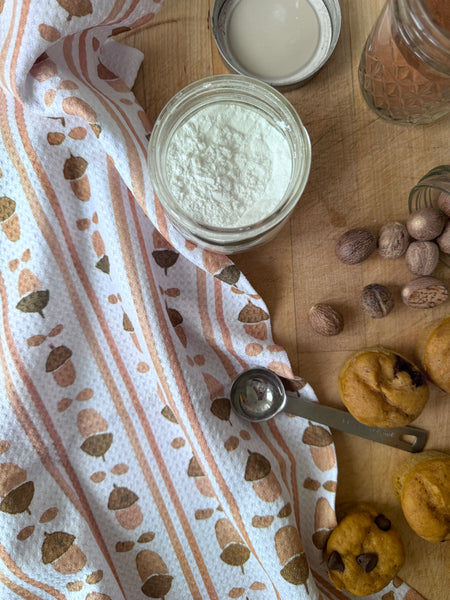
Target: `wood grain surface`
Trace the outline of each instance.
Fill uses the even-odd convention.
[[[430,168],[449,162],[450,117],[428,126],[403,127],[383,121],[371,112],[360,95],[356,70],[363,45],[384,1],[341,0],[342,18],[341,36],[333,56],[321,71],[304,87],[286,93],[308,130],[312,144],[312,169],[306,189],[289,222],[274,240],[261,248],[232,257],[265,301],[270,310],[275,341],[286,348],[295,372],[310,381],[322,403],[342,408],[337,389],[337,372],[350,351],[381,343],[413,358],[416,338],[420,330],[433,319],[450,312],[450,302],[432,310],[410,310],[400,301],[400,286],[413,278],[402,260],[388,261],[375,254],[361,265],[346,266],[338,262],[334,254],[335,241],[346,229],[357,226],[366,227],[376,235],[383,222],[407,219],[409,190]],[[155,18],[146,28],[123,36],[121,40],[142,50],[146,54],[134,91],[153,124],[165,103],[184,86],[205,76],[227,72],[216,49],[209,24],[213,0],[166,0]],[[407,559],[399,575],[430,600],[448,600],[450,585],[450,543],[434,544],[422,540],[408,527],[393,493],[391,481],[393,469],[405,458],[404,452],[335,432],[339,471],[337,501],[371,501],[392,518],[401,530],[407,551]],[[450,450],[450,397],[433,387],[430,400],[415,424],[430,431],[428,448]],[[330,302],[342,311],[345,321],[344,332],[333,338],[320,337],[311,330],[307,321],[308,308],[315,302]],[[396,303],[393,312],[384,319],[369,319],[360,310],[359,299],[362,287],[370,283],[384,283],[394,292]],[[434,273],[450,285],[450,270],[441,264]]]

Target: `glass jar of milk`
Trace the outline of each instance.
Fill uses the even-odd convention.
[[[163,109],[154,126],[149,143],[148,163],[154,189],[167,216],[186,238],[216,252],[233,253],[247,250],[271,239],[288,219],[304,190],[310,172],[311,150],[309,136],[297,113],[284,96],[266,83],[242,75],[219,75],[200,80],[186,87],[173,97]]]

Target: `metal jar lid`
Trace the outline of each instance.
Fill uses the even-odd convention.
[[[334,51],[340,34],[341,24],[341,12],[338,0],[306,0],[313,9],[318,20],[319,28],[319,40],[310,60],[295,72],[287,76],[283,75],[279,77],[263,77],[250,71],[240,64],[239,59],[235,54],[231,45],[229,32],[230,19],[234,10],[242,0],[215,0],[212,15],[212,30],[216,44],[225,64],[230,71],[259,79],[281,90],[286,90],[298,87],[304,84],[323,67]]]

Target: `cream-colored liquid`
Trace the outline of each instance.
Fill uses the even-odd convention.
[[[252,74],[266,79],[287,77],[301,70],[312,58],[318,47],[320,35],[319,19],[312,5],[306,0],[240,0],[230,15],[228,29],[228,37],[231,51],[243,68]]]

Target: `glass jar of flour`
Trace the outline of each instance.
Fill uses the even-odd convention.
[[[173,97],[162,110],[154,126],[149,143],[148,163],[154,189],[168,217],[186,238],[214,251],[232,254],[252,248],[271,239],[287,220],[303,192],[309,175],[311,159],[311,148],[308,134],[293,106],[281,94],[266,83],[242,75],[220,75],[199,80],[186,87]]]

